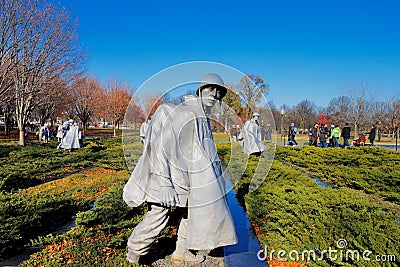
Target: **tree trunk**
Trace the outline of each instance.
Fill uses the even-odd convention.
[[[19,145],[21,146],[25,146],[25,129],[23,125],[21,127],[20,123],[18,123],[19,133]]]
[[[24,111],[21,107],[20,109],[21,103],[17,103],[16,115],[17,119],[17,123],[19,131],[19,145],[21,146],[25,146],[25,124],[27,120],[27,115],[26,108]],[[24,103],[25,107],[30,105],[29,101],[28,103]]]
[[[377,130],[378,142],[381,142],[381,135],[382,133],[380,128],[377,128]]]
[[[358,135],[357,122],[355,122],[354,125],[354,139],[358,139]]]
[[[87,129],[87,121],[83,120],[82,119],[83,129],[83,133],[85,133]]]
[[[5,136],[9,136],[10,134],[10,127],[9,123],[5,122],[4,127],[5,125],[5,131],[4,132]]]
[[[4,113],[4,120],[5,132],[4,132],[6,137],[7,136],[10,134],[10,127],[11,127],[10,123],[10,119],[9,117],[10,115],[8,111],[8,109],[7,107]]]
[[[118,137],[116,135],[116,129],[117,125],[114,121],[113,125],[114,131],[114,137]]]

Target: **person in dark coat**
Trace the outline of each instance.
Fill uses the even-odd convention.
[[[369,133],[369,138],[371,146],[375,145],[374,144],[374,142],[376,135],[376,125],[372,125],[372,127]]]
[[[328,147],[334,147],[333,139],[331,133],[331,132],[335,127],[334,123],[331,123],[329,128],[328,131],[328,135],[327,133],[328,139]]]
[[[312,146],[316,146],[317,148],[318,144],[318,124],[316,123],[312,129],[312,133],[310,137],[310,145]]]
[[[295,137],[297,133],[297,128],[294,123],[291,123],[291,126],[289,127],[288,134],[288,144],[293,146],[297,146],[298,144],[295,139]]]
[[[344,140],[344,146],[350,146],[348,142],[348,141],[350,138],[351,129],[349,125],[349,123],[345,123],[345,127],[343,127],[342,132],[342,136]]]
[[[328,133],[328,130],[325,124],[323,123],[322,122],[320,129],[319,137],[320,143],[320,147],[325,148],[327,147],[327,143],[326,141]]]

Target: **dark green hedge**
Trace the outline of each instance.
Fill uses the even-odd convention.
[[[323,180],[339,186],[344,186],[358,190],[361,190],[369,194],[376,194],[386,200],[400,204],[400,153],[379,147],[369,147],[345,149],[334,149],[330,148],[324,149],[312,147],[287,147],[277,146],[276,158],[285,161],[303,168],[311,173],[315,174]]]

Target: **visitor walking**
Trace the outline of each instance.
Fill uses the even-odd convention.
[[[45,123],[40,129],[40,134],[39,132],[40,140],[43,141],[45,143],[47,143],[50,139],[50,131],[47,125],[47,123]]]
[[[341,135],[342,135],[344,142],[344,147],[349,146],[351,145],[348,142],[350,138],[351,130],[351,129],[349,125],[350,124],[346,122],[344,127],[343,127]]]
[[[315,123],[314,126],[311,131],[310,141],[310,145],[313,146],[317,147],[318,145],[318,134],[319,130],[318,127],[318,123]]]
[[[332,146],[334,147],[338,147],[339,145],[339,139],[341,135],[341,130],[339,126],[338,125],[334,125],[336,126],[331,130]]]
[[[372,125],[372,127],[369,133],[369,138],[368,138],[372,147],[374,145],[374,141],[376,136],[376,125]]]
[[[293,122],[292,121],[290,128],[289,126],[288,135],[288,144],[292,146],[297,146],[298,144],[295,139],[297,132],[297,128]]]
[[[333,130],[335,126],[334,123],[331,123],[329,128],[328,131],[328,147],[334,147],[334,145],[332,135],[332,130]]]
[[[319,130],[319,134],[320,146],[322,148],[326,148],[327,146],[327,142],[326,142],[328,131],[327,127],[326,126],[323,122]]]
[[[236,127],[236,140],[238,143],[238,136],[239,136],[241,132],[241,128],[239,124],[237,124]]]

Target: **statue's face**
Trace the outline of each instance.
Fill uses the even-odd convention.
[[[208,107],[210,108],[214,106],[217,100],[216,101],[217,90],[215,87],[211,86],[210,86],[203,89],[202,88],[201,95],[201,100],[204,107]]]

